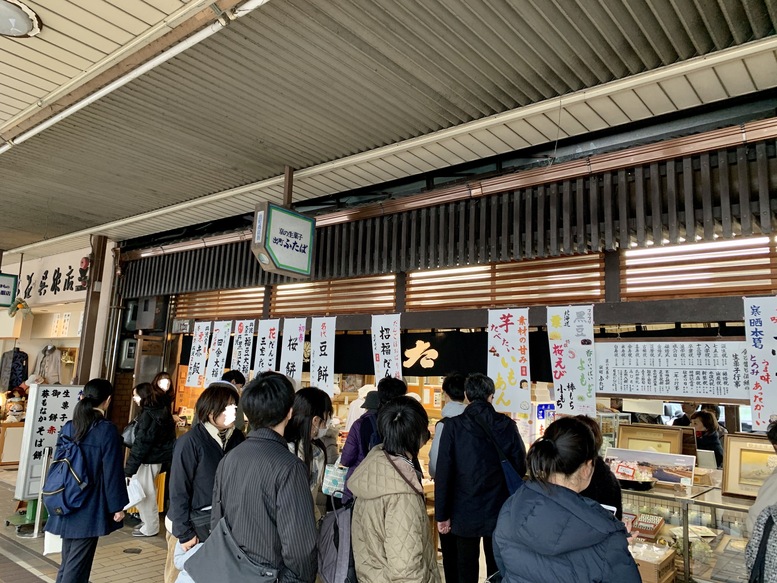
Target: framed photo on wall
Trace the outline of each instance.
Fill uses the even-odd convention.
[[[777,454],[765,435],[737,433],[724,435],[724,452],[722,493],[726,495],[755,498],[764,481],[777,469]]]
[[[617,441],[617,448],[654,452],[666,454],[683,454],[683,433],[681,428],[670,427],[660,425],[633,424],[620,426]]]

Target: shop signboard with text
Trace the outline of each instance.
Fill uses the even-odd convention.
[[[388,377],[402,378],[401,339],[400,314],[391,314],[387,315],[372,315],[372,337],[373,359],[376,380]]]
[[[277,348],[279,336],[279,319],[259,320],[256,342],[257,347],[255,357],[253,371],[254,376],[266,371],[275,370],[276,362]]]
[[[86,248],[81,250],[53,255],[48,257],[33,259],[25,259],[22,265],[21,276],[18,281],[16,295],[26,301],[29,306],[53,304],[81,301],[85,301],[87,291],[91,277],[91,265],[90,250]],[[6,273],[18,273],[19,265],[15,264],[2,267]],[[4,297],[0,296],[0,306],[2,306]]]
[[[302,379],[303,367],[303,361],[306,325],[306,318],[284,318],[283,330],[280,372],[297,382],[298,386]]]
[[[777,297],[761,297],[749,298],[745,297],[744,302],[744,318],[748,355],[747,367],[749,378],[750,398],[752,413],[752,429],[756,431],[766,431],[770,423],[777,420],[777,379],[775,375],[777,364]]]
[[[529,348],[528,335],[528,308],[518,309],[489,310],[488,331],[488,376],[494,380],[496,392],[493,403],[495,410],[517,415],[519,419],[528,420],[531,407]]]
[[[554,382],[556,413],[574,415],[582,414],[594,416],[596,411],[595,400],[595,366],[593,320],[593,305],[577,305],[576,306],[554,307],[547,307],[547,323],[552,372]]]
[[[0,273],[0,308],[7,308],[12,306],[17,296],[17,291],[18,277],[15,275]]]
[[[312,318],[311,333],[310,384],[328,392],[330,397],[334,396],[334,368],[336,317]]]
[[[304,215],[267,202],[257,204],[255,215],[251,249],[263,269],[269,272],[277,273],[299,279],[309,278],[311,274],[315,229],[315,220]]]

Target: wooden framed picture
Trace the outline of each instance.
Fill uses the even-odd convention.
[[[777,468],[777,455],[774,448],[765,435],[738,433],[724,435],[724,452],[722,494],[727,495],[755,498],[762,484]]]
[[[683,433],[681,428],[661,425],[633,424],[620,426],[617,441],[617,448],[654,452],[666,454],[681,454],[683,450]]]

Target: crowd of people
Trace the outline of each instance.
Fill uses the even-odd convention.
[[[318,523],[328,510],[351,508],[351,543],[355,573],[359,583],[402,581],[433,583],[441,581],[426,502],[419,452],[431,438],[428,414],[401,379],[385,378],[360,397],[360,415],[352,421],[339,463],[349,468],[343,498],[322,495],[325,468],[337,458],[332,401],[327,393],[313,386],[296,391],[289,378],[274,372],[261,373],[248,384],[242,374],[231,371],[204,390],[197,401],[192,428],[176,440],[173,382],[165,372],[135,387],[132,395],[138,409],[134,438],[125,464],[122,441],[115,427],[104,418],[114,390],[109,382],[98,378],[86,384],[72,419],[61,432],[79,442],[91,471],[91,485],[83,506],[70,514],[50,517],[45,530],[63,537],[62,560],[56,583],[87,583],[99,537],[121,528],[128,499],[128,480],[137,480],[146,496],[136,505],[141,522],[131,534],[140,537],[156,536],[160,530],[155,477],[167,471],[169,503],[165,519],[168,554],[164,577],[165,583],[222,580],[314,582],[318,571]],[[487,577],[497,574],[504,582],[587,581],[630,583],[642,580],[629,550],[619,484],[600,456],[602,436],[596,421],[582,415],[555,420],[528,451],[513,420],[493,409],[494,382],[484,374],[467,375],[452,374],[444,379],[442,417],[435,427],[427,468],[434,481],[434,511],[446,583],[474,583],[480,580],[480,548],[484,550]],[[759,555],[760,541],[768,539],[768,521],[777,514],[777,502],[766,493],[752,522],[754,536],[748,558],[751,569],[774,567],[777,555],[773,545]],[[689,421],[717,434],[714,415],[707,411],[689,411]],[[777,426],[768,433],[777,451]]]

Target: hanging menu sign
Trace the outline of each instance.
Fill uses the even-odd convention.
[[[283,341],[281,355],[281,363],[280,372],[294,380],[300,382],[302,378],[302,369],[306,323],[306,318],[285,318],[283,329]]]
[[[254,364],[254,375],[271,370],[275,371],[278,339],[279,323],[279,319],[259,320],[257,339],[257,347]]]
[[[19,500],[27,500],[37,497],[40,485],[44,448],[49,447],[54,448],[60,431],[67,421],[71,420],[73,410],[84,386],[42,385],[31,385],[29,389],[27,415],[23,431],[19,471],[16,483],[15,498]]]
[[[593,305],[584,306],[547,307],[547,322],[552,372],[554,383],[557,413],[572,415],[582,414],[594,416],[596,411],[594,378],[595,372],[595,359],[593,341]]]
[[[388,315],[372,315],[372,340],[374,364],[376,380],[388,377],[402,378],[401,348],[400,339],[401,332],[400,323],[400,314],[392,314]]]
[[[334,358],[336,317],[312,318],[311,339],[310,383],[328,393],[330,397],[334,396]]]
[[[186,387],[202,387],[204,382],[207,356],[206,352],[210,335],[212,322],[196,322],[195,325],[186,382]]]
[[[214,322],[210,348],[207,361],[205,380],[206,387],[212,383],[221,379],[224,373],[226,363],[226,359],[232,326],[232,320],[228,321],[220,321]]]
[[[747,360],[747,349],[745,341],[715,341],[703,342],[695,341],[637,342],[598,342],[595,347],[597,371],[597,391],[601,393],[640,395],[675,399],[692,398],[702,398],[713,401],[729,399],[748,399]]]
[[[531,406],[528,328],[528,308],[521,309],[489,310],[488,333],[488,376],[494,380],[496,391],[493,402],[494,408],[499,411],[518,414],[528,420]]]
[[[770,423],[777,420],[777,379],[775,375],[777,362],[777,297],[760,297],[758,298],[744,298],[744,320],[746,331],[748,358],[747,367],[749,379],[749,396],[752,412],[752,429],[758,431],[766,431]]]
[[[250,372],[255,326],[255,320],[240,320],[235,322],[235,324],[231,369],[240,371],[247,380]]]

